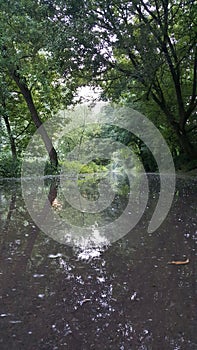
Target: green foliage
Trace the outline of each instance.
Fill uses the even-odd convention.
[[[10,156],[5,156],[0,159],[0,177],[5,178],[15,178],[20,177],[21,171],[21,159],[17,159],[13,160],[14,159]]]
[[[59,175],[60,171],[60,166],[58,166],[58,168],[53,166],[48,160],[45,165],[44,172],[43,176],[44,174],[44,176],[49,175]]]
[[[175,161],[175,166],[178,171],[187,172],[188,172],[194,169],[197,169],[197,159],[190,161],[188,159],[185,155],[186,154],[180,154],[180,155],[176,157],[174,161]]]
[[[107,171],[107,169],[104,165],[100,164],[99,165],[92,161],[87,164],[83,164],[79,161],[75,160],[71,161],[65,160],[66,161],[60,162],[60,166],[62,173],[63,174],[67,175],[68,173],[71,174],[91,174],[100,172]]]
[[[24,150],[35,130],[35,125],[37,127],[62,108],[68,105],[72,99],[77,86],[73,81],[72,76],[67,80],[63,78],[60,67],[51,51],[54,40],[53,34],[55,30],[56,25],[55,21],[51,21],[48,16],[51,12],[46,4],[35,1],[34,2],[21,0],[17,1],[12,0],[8,2],[4,0],[2,0],[0,6],[0,29],[1,33],[0,42],[0,115],[8,117],[12,135],[15,142],[18,157],[23,150]],[[25,96],[28,91],[30,96]]]
[[[107,168],[102,164],[97,165],[99,164],[97,164],[93,161],[92,161],[87,164],[82,166],[80,170],[81,175],[82,174],[89,173],[95,173],[107,171]]]
[[[148,1],[140,0],[129,2],[125,0],[121,1],[86,0],[85,2],[79,1],[79,7],[69,0],[66,8],[64,1],[58,1],[60,8],[58,13],[61,18],[63,27],[69,21],[72,25],[74,38],[74,44],[73,48],[82,61],[74,60],[82,70],[86,69],[86,76],[96,84],[100,84],[104,91],[104,95],[115,101],[125,100],[140,101],[144,104],[151,102],[162,114],[161,125],[166,131],[169,142],[173,138],[179,151],[184,152],[190,160],[196,156],[196,143],[192,132],[196,126],[195,108],[196,104],[196,87],[197,83],[196,74],[196,33],[195,29],[196,21],[196,8],[194,4],[194,0],[186,2],[179,1]],[[64,47],[64,36],[60,35],[60,47]],[[153,111],[151,119],[157,118]]]
[[[196,116],[195,112],[196,102],[196,33],[195,29],[196,19],[196,9],[193,0],[186,2],[181,0],[157,1],[153,0],[149,1],[139,0],[129,2],[125,0],[87,0],[83,1],[63,0],[48,1],[2,0],[0,6],[0,110],[1,124],[0,137],[3,150],[9,155],[11,147],[10,134],[15,144],[17,156],[20,157],[36,129],[32,116],[32,111],[14,77],[19,76],[19,81],[31,94],[34,106],[42,123],[59,111],[65,109],[73,100],[77,87],[87,84],[100,85],[103,89],[103,99],[109,98],[122,105],[129,105],[145,114],[159,129],[168,143],[177,167],[189,162],[193,165],[196,154]],[[154,172],[157,168],[153,158],[146,146],[131,133],[114,127],[110,124],[103,127],[95,127],[86,124],[86,110],[84,116],[84,125],[77,126],[77,112],[73,113],[73,117],[76,121],[76,128],[63,138],[57,149],[61,166],[66,155],[78,145],[79,151],[82,143],[92,138],[105,137],[122,143],[132,148],[143,161],[146,170]],[[100,171],[107,165],[105,160],[95,160],[82,168],[75,158],[68,166],[74,171],[78,169],[85,173],[92,173]],[[56,126],[58,135],[61,125],[70,122],[62,115]],[[47,162],[45,169],[46,174],[55,172]],[[9,136],[4,121],[4,117],[8,118],[10,129]]]

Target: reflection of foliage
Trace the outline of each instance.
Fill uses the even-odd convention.
[[[18,334],[25,349],[29,349],[29,339],[24,335],[33,328],[36,335],[32,345],[34,349],[54,348],[58,345],[64,347],[66,342],[68,349],[75,349],[76,341],[71,332],[76,329],[78,339],[90,349],[94,343],[94,348],[131,348],[131,339],[133,348],[152,348],[159,349],[161,344],[161,336],[165,349],[185,347],[189,349],[194,343],[195,337],[191,330],[191,324],[195,317],[194,304],[195,298],[192,287],[195,271],[192,264],[187,265],[177,273],[166,264],[170,260],[185,260],[182,254],[194,255],[195,236],[193,232],[194,217],[195,183],[183,179],[178,181],[179,200],[173,208],[174,212],[169,217],[165,226],[153,234],[146,234],[146,221],[142,220],[134,230],[125,237],[111,245],[107,250],[93,248],[88,251],[82,248],[74,250],[68,246],[59,244],[35,228],[25,208],[19,186],[15,183],[8,181],[0,187],[1,207],[0,225],[1,229],[1,271],[5,277],[1,287],[1,294],[6,301],[5,305],[7,313],[14,315],[20,315],[24,332]],[[7,337],[14,327],[5,327],[4,343],[11,349],[16,345],[12,337]],[[172,320],[165,316],[171,300],[176,307],[171,308]],[[47,318],[50,327],[42,327],[42,340],[40,336],[40,324],[44,324]],[[185,323],[184,317],[180,317],[184,309],[190,322]],[[152,180],[151,194],[155,187],[156,176]],[[7,317],[2,317],[1,324],[7,324]],[[157,199],[153,199],[153,210]],[[177,217],[183,219],[178,224]],[[172,240],[165,232],[170,232]],[[179,332],[184,326],[184,334]],[[189,296],[190,303],[185,302]],[[49,188],[50,183],[45,187]]]
[[[82,179],[78,181],[78,186],[80,194],[85,198],[86,198],[89,200],[95,201],[96,200],[99,198],[99,193],[98,189],[99,181],[93,178],[89,178],[89,180],[86,175],[86,178],[82,180]]]

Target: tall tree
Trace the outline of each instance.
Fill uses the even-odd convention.
[[[49,155],[52,166],[57,167],[58,161],[57,153],[54,147],[51,139],[42,123],[54,112],[61,107],[61,103],[65,105],[71,100],[72,93],[69,89],[65,89],[65,85],[62,80],[57,68],[56,62],[52,60],[48,46],[51,37],[52,25],[56,23],[51,23],[48,17],[48,11],[50,11],[46,6],[42,6],[39,1],[10,0],[9,2],[2,0],[0,6],[0,29],[1,33],[0,42],[0,73],[2,77],[6,75],[5,85],[10,94],[9,99],[9,103],[12,96],[13,104],[22,102],[16,100],[12,94],[13,84],[15,85],[14,89],[16,94],[22,95],[27,107],[26,113],[24,110],[24,120],[29,114],[33,122],[40,133]],[[4,104],[4,115],[6,115],[6,102]],[[9,119],[6,116],[6,126],[8,126]]]
[[[73,31],[73,44],[74,50],[80,57],[80,64],[81,74],[84,74],[84,67],[86,67],[86,76],[97,84],[101,84],[106,94],[114,99],[121,96],[122,92],[129,91],[139,98],[150,99],[161,109],[167,121],[176,134],[182,148],[189,159],[194,159],[197,153],[194,141],[191,137],[191,133],[196,127],[195,111],[196,107],[197,57],[195,23],[197,16],[194,0],[152,0],[148,2],[144,0],[135,0],[131,2],[124,0],[80,0],[76,3],[72,0],[54,2],[60,10],[57,16],[60,24],[64,26],[69,22]],[[62,41],[60,46],[63,54],[64,41]]]

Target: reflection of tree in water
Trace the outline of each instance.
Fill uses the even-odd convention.
[[[10,194],[10,205],[11,211],[4,215],[4,226],[7,230],[4,236],[4,246],[1,269],[3,273],[1,287],[1,295],[3,302],[1,309],[2,314],[11,314],[4,318],[0,318],[3,327],[1,337],[8,348],[12,349],[14,344],[15,348],[26,349],[30,348],[51,350],[57,347],[69,349],[160,349],[164,348],[172,350],[176,348],[195,349],[195,337],[192,324],[195,317],[195,286],[193,282],[195,271],[194,261],[195,255],[193,233],[195,192],[192,187],[182,185],[183,187],[165,224],[156,233],[148,235],[146,231],[146,216],[133,231],[124,238],[109,247],[93,259],[88,259],[78,251],[74,251],[69,247],[57,243],[45,235],[36,228],[26,212],[20,191],[16,191],[16,196]],[[186,266],[176,267],[166,264],[171,259],[183,258],[184,254],[190,258],[191,263]],[[54,201],[57,195],[56,190],[52,185],[49,200]],[[9,321],[22,321],[21,325],[10,324]],[[85,259],[80,261],[79,256]],[[190,214],[191,220],[187,221]],[[11,338],[14,333],[16,338]]]
[[[12,193],[9,206],[8,209],[7,215],[4,223],[2,223],[2,227],[1,244],[1,255],[3,252],[4,249],[5,251],[6,240],[6,236],[9,228],[9,224],[11,219],[12,213],[15,208],[16,198],[16,193]]]
[[[26,271],[27,266],[31,259],[32,252],[40,230],[34,223],[30,217],[26,210],[24,210],[24,205],[21,193],[19,187],[17,184],[14,190],[11,195],[9,207],[7,215],[5,220],[2,224],[2,237],[1,250],[2,254],[9,255],[14,255],[14,259],[12,258],[9,266],[12,270],[12,274],[15,275],[15,271]],[[57,183],[53,181],[50,186],[48,197],[46,204],[43,209],[43,215],[45,215],[45,211],[49,209],[48,205],[52,203],[55,199],[57,195]],[[9,243],[7,240],[7,236],[11,235],[12,240]],[[23,232],[16,232],[16,228],[17,229]]]

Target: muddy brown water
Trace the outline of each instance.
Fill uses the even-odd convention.
[[[0,181],[0,251],[0,350],[53,350],[57,349],[80,350],[99,349],[128,350],[193,350],[197,349],[196,314],[195,284],[196,270],[195,260],[196,234],[196,179],[182,176],[177,178],[176,191],[172,207],[166,219],[156,232],[147,234],[148,208],[136,227],[121,239],[110,245],[102,248],[94,247],[88,251],[78,248],[73,248],[57,242],[38,229],[28,213],[21,192],[20,183],[13,180]],[[157,200],[158,180],[155,175],[152,180],[152,200]],[[190,263],[179,265],[167,264],[171,261],[186,261],[188,258]],[[121,196],[121,204],[128,199]]]

